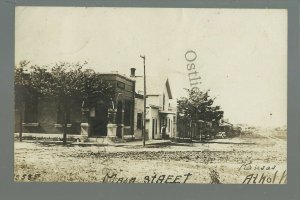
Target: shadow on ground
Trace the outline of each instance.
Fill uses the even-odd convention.
[[[38,142],[33,142],[35,143],[42,146],[49,147],[57,146],[72,147],[76,146],[83,147],[89,147],[93,146],[97,147],[108,146],[110,145],[106,143],[101,144],[103,143],[73,143],[69,142],[65,145],[64,146],[62,142],[50,141],[36,141]]]
[[[62,141],[43,141],[37,140],[39,141],[28,141],[29,143],[33,143],[37,144],[41,146],[50,147],[56,146],[73,147],[77,146],[80,147],[92,147],[90,146],[98,147],[109,146],[120,147],[124,147],[132,149],[145,148],[166,148],[174,146],[193,147],[195,143],[196,144],[222,144],[243,145],[254,145],[257,143],[251,142],[238,142],[218,141],[206,141],[208,140],[198,141],[194,140],[189,142],[178,142],[170,141],[160,142],[148,144],[146,143],[145,147],[143,147],[142,143],[140,144],[134,143],[136,144],[131,144],[130,142],[120,143],[108,143],[102,142],[104,143],[98,142],[88,142],[84,143],[76,142],[69,142],[65,145],[64,146]]]
[[[231,144],[246,145],[254,145],[257,143],[249,142],[238,142],[240,143],[235,142],[231,142],[217,141],[207,141],[199,142],[201,141],[196,141],[192,143],[206,143],[210,144],[208,143],[221,144]]]

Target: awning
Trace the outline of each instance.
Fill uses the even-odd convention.
[[[172,111],[159,111],[160,114],[174,114],[175,116],[176,112]]]

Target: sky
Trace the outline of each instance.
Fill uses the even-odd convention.
[[[122,74],[129,75],[129,68],[134,67],[138,76],[143,74],[143,61],[139,55],[146,55],[146,72],[149,76],[168,76],[174,97],[178,98],[185,95],[183,88],[190,88],[187,64],[193,63],[196,70],[201,77],[201,84],[197,85],[199,89],[205,91],[209,89],[211,97],[216,97],[215,105],[220,105],[224,113],[224,117],[234,124],[242,123],[257,126],[282,126],[287,124],[287,9],[235,9],[165,8],[112,8],[98,7],[16,7],[15,36],[15,63],[18,64],[22,60],[29,60],[32,64],[49,65],[59,61],[76,62],[88,62],[87,67],[91,68],[98,72],[106,72],[117,71]],[[198,57],[192,62],[187,61],[185,55],[187,51],[194,51]]]

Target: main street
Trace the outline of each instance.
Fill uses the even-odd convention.
[[[69,182],[113,182],[124,183],[128,182],[143,183],[242,183],[245,179],[253,174],[274,177],[274,174],[283,174],[286,169],[286,140],[272,137],[257,136],[250,138],[217,139],[209,142],[211,143],[177,143],[158,141],[146,142],[146,147],[143,147],[141,141],[122,143],[111,145],[103,143],[99,141],[92,144],[88,144],[72,143],[65,147],[56,142],[38,141],[28,141],[21,142],[15,141],[15,181],[22,181]],[[280,182],[278,176],[275,183]]]

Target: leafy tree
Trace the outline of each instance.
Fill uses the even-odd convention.
[[[19,122],[19,140],[22,141],[23,123],[23,116],[24,106],[26,98],[30,98],[34,93],[34,90],[31,84],[30,78],[30,74],[28,74],[28,67],[30,62],[25,60],[20,62],[17,66],[15,66],[14,80],[15,98],[15,106],[17,113],[18,111],[20,121]]]
[[[213,121],[217,124],[223,116],[223,111],[220,110],[220,106],[213,106],[215,98],[210,98],[209,94],[208,93],[209,91],[204,92],[186,89],[188,93],[188,97],[181,97],[177,102],[178,109],[178,113],[179,113],[181,118],[184,119],[191,121],[203,120],[204,121],[213,122]]]
[[[83,66],[87,64],[86,61],[84,64],[76,63],[61,62],[51,66],[42,66],[35,65],[30,67],[29,73],[30,77],[30,87],[34,89],[38,95],[43,98],[47,98],[55,101],[58,107],[61,111],[61,116],[64,120],[63,127],[63,144],[66,145],[67,131],[67,116],[73,106],[80,101],[82,101],[82,105],[87,109],[88,109],[94,104],[97,99],[102,99],[106,101],[112,98],[113,92],[113,88],[110,84],[105,82],[101,79],[101,75],[90,69],[83,70]]]
[[[178,101],[177,99],[178,120],[180,120],[186,124],[195,123],[196,123],[200,120],[208,122],[212,122],[213,126],[218,126],[220,119],[222,119],[224,111],[220,110],[220,106],[213,106],[215,98],[210,98],[209,94],[207,93],[210,91],[203,92],[198,90],[194,90],[186,89],[187,93],[188,93],[188,97],[181,97]]]

